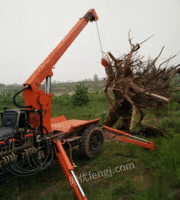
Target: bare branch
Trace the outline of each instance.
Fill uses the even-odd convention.
[[[153,35],[151,36],[142,42],[138,44],[140,45],[147,41],[148,40],[152,37],[156,35]]]
[[[178,55],[175,55],[171,57],[163,62],[159,65],[159,70],[160,68],[160,66],[169,61]]]

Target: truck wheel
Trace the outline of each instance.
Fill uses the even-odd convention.
[[[86,157],[90,158],[94,157],[100,153],[103,144],[104,138],[102,129],[98,126],[91,126],[86,129],[85,130],[82,135],[81,142],[79,144],[79,149],[82,154]]]

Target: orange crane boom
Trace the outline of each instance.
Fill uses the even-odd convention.
[[[94,9],[91,9],[86,13],[70,31],[64,38],[50,54],[34,72],[24,84],[25,88],[23,92],[25,104],[28,107],[30,107],[35,110],[38,109],[44,110],[44,116],[42,120],[46,130],[51,133],[52,131],[50,123],[51,123],[51,104],[52,96],[50,93],[51,76],[53,76],[53,74],[52,70],[57,61],[60,59],[63,54],[68,48],[79,34],[85,27],[88,23],[90,20],[90,22],[97,21],[98,17]],[[31,125],[35,128],[39,126],[39,116],[33,113],[30,113],[29,118]],[[45,88],[45,92],[39,89],[40,84],[42,83],[44,79],[46,79]]]
[[[64,38],[49,55],[34,72],[24,84],[25,86],[27,85],[31,87],[31,89],[36,90],[37,90],[42,82],[46,77],[51,76],[53,75],[52,70],[54,66],[68,48],[79,34],[85,27],[88,23],[90,20],[90,22],[99,20],[98,19],[98,17],[94,9],[91,9],[86,13],[84,17],[80,18],[80,19],[75,25]]]

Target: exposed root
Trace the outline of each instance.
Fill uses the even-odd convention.
[[[119,58],[115,58],[111,52],[108,52],[104,57],[104,64],[103,65],[107,74],[105,90],[104,91],[109,102],[111,106],[109,113],[105,121],[105,125],[109,126],[113,126],[119,118],[120,119],[122,126],[121,128],[131,129],[132,129],[131,117],[132,113],[132,108],[136,109],[136,113],[139,112],[141,116],[139,122],[136,124],[139,125],[144,117],[143,110],[148,110],[156,114],[160,113],[160,111],[164,106],[166,104],[173,100],[172,94],[177,90],[177,85],[180,81],[180,80],[172,85],[171,82],[175,75],[180,72],[180,65],[168,67],[167,65],[163,68],[161,68],[177,55],[173,56],[160,64],[157,69],[156,63],[163,51],[164,47],[161,50],[159,54],[155,59],[144,61],[143,60],[144,57],[137,54],[141,44],[142,44],[151,38],[152,36],[148,38],[142,42],[134,45],[132,42],[132,38],[130,38],[130,31],[129,33],[130,52],[124,55]],[[154,127],[153,128],[157,130],[164,135],[164,133]],[[118,128],[120,128],[119,123]]]

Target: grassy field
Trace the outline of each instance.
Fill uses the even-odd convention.
[[[83,159],[77,147],[73,149],[73,160],[76,165],[75,172],[79,179],[83,189],[89,200],[119,200],[123,199],[132,200],[157,200],[180,199],[180,156],[179,152],[180,148],[180,104],[172,103],[167,106],[165,111],[159,116],[155,116],[151,113],[147,113],[144,123],[159,127],[169,134],[173,137],[166,137],[148,138],[148,140],[153,141],[156,147],[154,151],[150,151],[134,145],[114,140],[106,140],[100,155],[93,159],[87,160]],[[53,200],[72,200],[76,199],[59,165],[54,166],[33,176],[24,178],[16,177],[12,177],[4,184],[0,186],[0,199],[5,200],[11,199],[14,200],[38,199]],[[109,105],[102,90],[99,88],[94,93],[89,92],[90,102],[88,106],[80,107],[73,107],[70,96],[64,91],[63,95],[59,96],[53,95],[52,113],[52,117],[63,115],[68,119],[84,119],[88,120],[100,117],[102,122],[108,111]],[[1,96],[0,103],[2,109],[4,103],[11,103],[9,97]],[[23,101],[20,96],[19,101]]]

